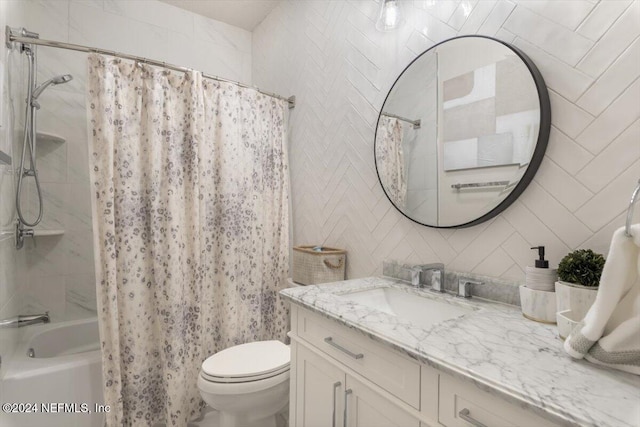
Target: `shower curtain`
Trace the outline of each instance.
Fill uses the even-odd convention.
[[[407,181],[403,149],[402,145],[403,141],[403,127],[401,121],[395,118],[381,115],[379,121],[376,136],[376,148],[375,152],[377,169],[382,183],[387,194],[391,200],[398,208],[403,209],[406,203],[407,189]]]
[[[88,92],[91,170],[98,305],[103,364],[105,403],[112,407],[107,420],[108,426],[149,426],[161,421],[169,426],[184,426],[204,409],[196,384],[201,362],[213,353],[233,345],[262,339],[286,339],[288,312],[276,293],[286,286],[289,262],[288,209],[288,167],[286,149],[285,102],[233,84],[203,79],[199,72],[178,73],[94,54],[88,58]]]

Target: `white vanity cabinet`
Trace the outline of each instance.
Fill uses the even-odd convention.
[[[438,371],[335,321],[293,304],[291,308],[291,347],[292,357],[291,376],[290,427],[483,427],[552,427],[554,424],[520,407],[481,390],[470,382],[457,379]]]
[[[335,322],[298,307],[292,305],[292,356],[291,379],[290,426],[307,427],[420,427],[419,413],[420,401],[420,366],[417,362],[387,348]]]
[[[419,427],[420,421],[389,401],[388,399],[340,369],[323,357],[301,344],[296,344],[296,388],[298,392],[295,404],[295,421],[292,425],[306,427]]]

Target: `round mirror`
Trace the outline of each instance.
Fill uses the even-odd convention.
[[[455,228],[473,226],[494,217],[508,206],[521,194],[533,177],[544,155],[550,130],[550,109],[548,93],[542,76],[530,59],[516,48],[498,40],[481,36],[461,36],[439,43],[417,57],[399,76],[386,98],[378,119],[374,147],[376,168],[380,182],[388,198],[399,211],[415,222],[432,227]]]

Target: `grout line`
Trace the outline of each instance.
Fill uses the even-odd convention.
[[[591,126],[594,122],[604,114],[609,107],[598,116],[596,116],[594,121],[593,121],[579,133],[576,137],[574,141],[579,144],[585,149],[596,157],[616,140],[629,126],[624,129],[611,138],[611,140],[601,149],[596,153],[583,146],[577,141]],[[610,105],[612,104],[625,94],[628,89],[637,82],[640,82],[640,76],[631,82],[631,83],[622,93],[615,98]],[[631,124],[635,123],[635,119]]]
[[[636,124],[640,119],[640,118],[635,120],[628,126],[617,136],[608,144],[596,155],[579,170],[576,172],[576,176],[583,171],[592,163],[606,150],[614,144],[620,137],[624,133],[630,128]],[[607,182],[608,184],[615,179],[619,175],[616,175],[613,179]],[[591,152],[590,151],[583,147],[587,152]]]
[[[634,3],[639,0],[632,0],[630,4],[622,12],[603,33],[594,43],[591,49],[589,49],[581,59],[577,62],[575,68],[579,67],[586,57],[596,46],[611,30],[611,28],[615,26],[627,12],[631,8],[633,7]]]

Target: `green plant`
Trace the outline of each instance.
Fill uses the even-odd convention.
[[[560,280],[578,284],[589,287],[598,287],[600,279],[605,263],[605,258],[600,254],[596,253],[589,249],[580,249],[567,254],[560,262],[558,268],[558,275]]]

